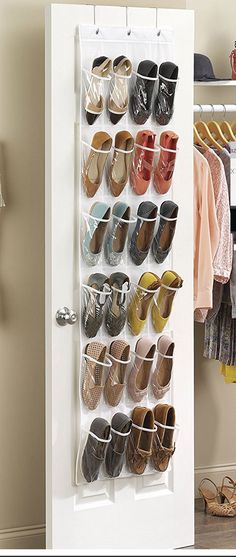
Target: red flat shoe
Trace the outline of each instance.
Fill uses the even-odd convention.
[[[138,131],[136,138],[136,143],[134,152],[134,156],[130,179],[132,187],[136,194],[140,195],[144,194],[147,190],[150,182],[153,170],[153,166],[155,150],[155,142],[156,134],[149,130]]]
[[[160,140],[160,147],[161,145],[160,155],[154,175],[154,185],[158,193],[163,194],[167,193],[171,186],[175,165],[177,147],[177,143],[179,138],[177,134],[171,131],[166,131],[161,133]]]

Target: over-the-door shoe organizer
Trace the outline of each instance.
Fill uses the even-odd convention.
[[[145,124],[141,125],[135,122],[130,112],[130,95],[136,83],[138,66],[141,60],[150,60],[156,62],[158,69],[163,61],[177,62],[174,57],[174,39],[172,30],[151,28],[113,28],[80,25],[77,32],[76,59],[77,88],[76,93],[77,118],[76,125],[76,166],[77,170],[76,183],[79,209],[78,224],[80,238],[77,256],[77,290],[80,294],[80,343],[78,347],[77,390],[78,403],[77,428],[77,438],[76,485],[87,481],[82,472],[82,457],[92,421],[97,417],[104,418],[110,425],[113,415],[120,411],[131,418],[134,407],[140,406],[152,409],[159,403],[169,403],[173,400],[171,387],[160,401],[155,398],[151,380],[145,395],[140,402],[132,380],[131,371],[133,376],[141,364],[134,355],[136,343],[144,336],[149,338],[150,345],[157,346],[157,341],[163,334],[167,334],[174,339],[174,329],[172,315],[163,333],[156,333],[153,327],[150,310],[145,327],[139,334],[133,335],[127,323],[112,323],[110,310],[112,305],[111,289],[105,277],[110,278],[112,274],[119,272],[128,276],[130,282],[126,284],[126,292],[121,293],[117,287],[112,290],[112,297],[124,296],[124,305],[129,305],[136,291],[140,276],[146,272],[155,273],[160,278],[165,270],[172,269],[172,258],[171,251],[162,264],[157,264],[151,250],[143,262],[136,263],[135,254],[131,244],[132,258],[130,254],[130,240],[137,224],[137,211],[141,202],[148,201],[157,206],[157,213],[154,217],[154,236],[158,228],[158,212],[163,201],[173,199],[174,183],[166,194],[160,195],[155,187],[153,175],[148,190],[140,196],[133,190],[130,177],[121,194],[116,197],[115,185],[109,179],[109,173],[114,153],[115,140],[121,145],[124,138],[120,132],[126,131],[125,141],[130,139],[130,156],[134,159],[138,152],[135,144],[137,133],[143,130],[149,130],[155,134],[155,144],[153,149],[154,165],[155,170],[160,154],[158,146],[160,135],[163,130],[171,130],[177,133],[174,114],[167,127],[159,126],[152,111]],[[132,72],[122,84],[128,92],[129,106],[125,114],[120,117],[114,108],[116,93],[112,97],[114,102],[109,104],[109,92],[114,86],[116,77],[109,67],[104,67],[104,79],[98,79],[91,74],[94,59],[103,56],[113,61],[122,55],[132,62]],[[116,353],[112,355],[107,354],[103,365],[97,364],[96,369],[97,376],[101,379],[99,389],[91,389],[94,379],[89,372],[102,349],[100,345],[93,345],[86,351],[86,346],[91,342],[101,343],[109,348],[115,340],[124,341],[123,369],[124,375],[124,386],[119,391],[114,389],[110,373],[111,365],[120,360]],[[91,144],[95,134],[101,132],[105,132],[104,138],[105,144],[103,158],[104,169],[102,182],[97,191],[93,190],[82,176],[91,152]],[[111,232],[118,241],[122,225],[128,230],[125,247],[121,256],[112,256],[109,247],[109,239],[106,235],[99,258],[90,251],[90,241],[98,218],[101,222],[101,231]],[[101,325],[99,314],[95,321],[83,323],[89,305],[96,292],[88,282],[89,277],[94,273],[103,273],[104,277],[103,303],[106,308]],[[158,356],[155,347],[152,354],[144,361],[149,370],[154,370]],[[88,101],[99,98],[99,94],[103,97],[101,114],[97,117],[96,112]],[[143,474],[157,473],[150,459]],[[123,477],[132,475],[125,462],[119,477]],[[122,207],[115,207],[116,202],[125,202],[131,209],[122,213]],[[157,94],[159,80],[153,79],[153,101]],[[109,478],[103,465],[97,479]],[[91,451],[96,440],[96,435],[91,434]],[[98,212],[96,207],[90,210],[98,201],[103,203]],[[104,452],[110,441],[110,432],[104,444]],[[130,352],[125,353],[126,342],[130,347]],[[178,104],[178,90],[174,101]],[[86,107],[92,111],[86,115]],[[122,156],[122,147],[117,155]],[[115,111],[111,116],[110,107]],[[98,149],[95,142],[94,153]],[[154,424],[154,435],[157,429]],[[117,334],[120,326],[122,331]]]

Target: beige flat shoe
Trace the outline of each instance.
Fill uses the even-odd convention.
[[[86,346],[84,360],[85,358],[85,371],[82,389],[82,394],[83,400],[85,404],[90,410],[94,410],[98,405],[100,401],[104,388],[104,367],[107,349],[105,345],[101,343],[96,341],[92,341]]]
[[[93,197],[96,193],[102,182],[104,169],[106,161],[111,149],[112,143],[112,139],[108,133],[102,131],[94,134],[92,141],[89,155],[87,159],[84,164],[82,177],[84,189],[88,197]],[[87,144],[83,142],[85,145]]]
[[[158,355],[156,367],[153,373],[151,380],[151,384],[154,396],[157,400],[162,398],[167,393],[170,388],[171,377],[172,373],[173,361],[174,343],[171,337],[167,335],[162,335],[159,339],[157,345],[157,349]]]
[[[103,90],[103,79],[108,77],[111,72],[112,68],[112,63],[111,59],[105,56],[97,57],[93,62],[91,73],[89,76],[89,81],[85,97],[85,108],[87,121],[89,125],[92,125],[98,117],[103,111],[104,107]]]
[[[130,372],[128,380],[128,390],[131,398],[136,402],[140,402],[147,393],[148,389],[151,372],[155,354],[156,350],[156,344],[152,340],[147,337],[142,337],[136,342],[135,353],[135,358],[134,363]]]
[[[105,386],[104,391],[104,395],[108,404],[114,407],[118,405],[122,398],[125,386],[125,378],[128,364],[129,364],[130,347],[128,343],[122,340],[116,340],[111,343],[109,353],[110,358],[112,363],[107,380]]]

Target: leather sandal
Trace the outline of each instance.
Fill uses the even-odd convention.
[[[113,63],[113,77],[111,81],[110,87],[110,91],[108,103],[108,109],[110,117],[111,122],[114,124],[118,123],[124,114],[126,114],[128,107],[128,80],[131,76],[132,70],[132,65],[130,60],[126,57],[122,55],[116,58]]]
[[[151,409],[144,407],[135,407],[132,413],[132,427],[127,446],[127,466],[132,473],[140,475],[143,474],[152,454],[153,439],[153,435],[155,431],[154,416]]]
[[[104,107],[104,100],[102,94],[101,87],[102,83],[102,79],[107,77],[111,72],[112,67],[112,63],[111,59],[105,56],[100,56],[102,57],[95,58],[93,62],[89,85],[86,93],[85,100],[85,108],[87,121],[89,125],[92,125],[98,117],[103,111]]]
[[[136,342],[135,353],[135,357],[133,365],[128,378],[128,389],[130,397],[136,402],[141,402],[142,399],[147,395],[151,372],[153,364],[155,354],[156,350],[156,344],[152,340],[147,337],[142,337]]]
[[[175,345],[171,337],[166,335],[162,335],[158,340],[157,344],[157,348],[158,356],[156,366],[151,378],[151,382],[152,390],[154,395],[157,400],[163,398],[165,394],[169,391],[170,387],[172,371],[173,363],[173,354]]]
[[[157,431],[153,438],[153,442],[152,459],[154,468],[159,471],[162,472],[166,471],[168,467],[170,459],[171,459],[175,451],[175,445],[173,441],[175,426],[175,410],[173,406],[166,404],[159,404],[153,409],[154,415],[155,424],[157,427]]]
[[[133,154],[134,146],[134,140],[131,134],[127,131],[121,131],[116,134],[115,138],[115,142],[114,151],[112,162],[109,171],[109,185],[111,192],[113,196],[117,197],[121,194],[125,187],[128,181]]]
[[[88,483],[92,482],[98,479],[99,475],[100,469],[105,459],[107,449],[111,440],[110,431],[110,425],[105,419],[97,417],[99,418],[95,418],[91,424],[85,448],[82,457],[82,471],[85,478]]]
[[[85,370],[83,383],[82,388],[82,394],[83,400],[85,404],[90,410],[94,410],[98,405],[100,401],[104,388],[104,367],[106,355],[107,348],[103,343],[96,341],[92,341],[86,346],[85,351],[84,359],[85,363]]]
[[[225,500],[230,504],[232,508],[236,511],[236,483],[233,479],[228,476],[224,476],[221,487],[218,488],[220,493],[221,498],[221,502],[224,504]],[[227,481],[227,486],[226,484]]]
[[[123,340],[116,340],[111,343],[109,351],[109,356],[112,363],[107,379],[104,390],[104,395],[108,404],[113,407],[117,406],[120,402],[122,398],[124,391],[126,382],[125,381],[127,368],[129,363],[130,353],[130,345]]]
[[[111,423],[111,441],[108,446],[106,454],[105,463],[106,471],[109,476],[114,478],[120,476],[125,460],[127,443],[131,431],[132,421],[128,416],[120,412],[115,414],[112,418]]]
[[[84,164],[82,178],[83,176],[83,183],[84,189],[88,197],[93,197],[96,193],[100,186],[102,182],[104,170],[105,165],[112,146],[112,139],[109,134],[103,131],[95,133],[92,140],[89,156],[88,157]],[[82,142],[86,145],[86,142]]]
[[[221,498],[219,490],[213,481],[208,478],[203,478],[199,485],[199,493],[203,498],[205,505],[205,513],[209,512],[208,513],[214,516],[225,517],[236,517],[236,510],[228,503],[221,503]]]

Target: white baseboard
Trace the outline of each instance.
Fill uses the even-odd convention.
[[[217,485],[221,485],[223,477],[227,475],[231,477],[236,480],[236,464],[229,463],[231,464],[225,464],[212,466],[200,467],[195,467],[195,497],[197,498],[199,497],[198,486],[201,480],[205,477],[210,478]]]
[[[46,529],[44,524],[42,525],[25,526],[16,528],[11,528],[0,530],[0,549],[45,549],[45,539]]]

